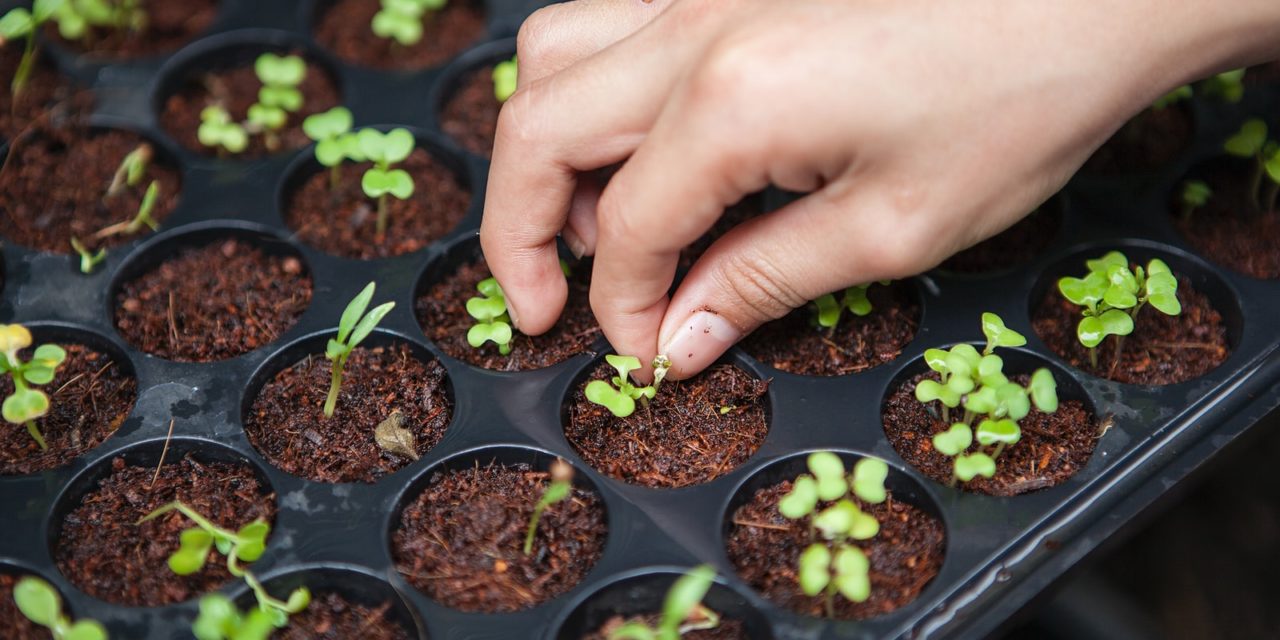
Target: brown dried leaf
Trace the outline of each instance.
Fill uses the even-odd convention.
[[[404,427],[404,417],[398,410],[393,412],[390,416],[378,424],[375,430],[375,440],[382,449],[390,453],[418,460],[419,456],[416,450],[416,439],[412,431]]]

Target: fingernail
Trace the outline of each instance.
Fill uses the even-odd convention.
[[[581,259],[586,252],[586,245],[578,235],[571,229],[566,228],[561,231],[561,236],[567,246],[576,259]]]
[[[701,370],[710,365],[741,338],[742,333],[724,317],[709,311],[698,311],[689,317],[666,342],[660,352],[672,360],[673,371],[682,376]]]

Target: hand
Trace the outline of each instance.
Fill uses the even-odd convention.
[[[773,0],[580,0],[536,13],[520,34],[520,87],[501,112],[480,239],[519,329],[534,336],[553,326],[567,294],[554,249],[559,232],[576,253],[595,255],[591,306],[616,351],[649,361],[657,352],[670,356],[675,378],[696,374],[752,329],[821,295],[853,284],[914,275],[1008,226],[1056,191],[1123,120],[1172,87],[1216,70],[1280,55],[1280,6],[1272,0],[1189,0],[1172,5],[1162,0],[1012,2],[1008,0],[899,0],[889,1]],[[669,300],[678,252],[710,227],[727,205],[770,184],[810,195],[732,230],[710,248]],[[601,192],[578,175],[625,160]]]

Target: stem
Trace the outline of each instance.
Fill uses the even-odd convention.
[[[950,407],[940,402],[942,409],[941,414],[944,425],[950,423]]]
[[[28,432],[37,443],[42,451],[47,450],[48,448],[47,444],[43,437],[34,420],[28,420],[25,425]]]
[[[264,610],[272,608],[288,612],[288,606],[286,602],[271,597],[259,581],[251,572],[243,571],[243,578],[253,591],[259,607]]]
[[[835,618],[834,605],[834,591],[833,587],[829,585],[824,594],[824,603],[827,617],[833,619]]]
[[[1002,442],[996,444],[997,445],[992,456],[991,456],[993,460],[998,459],[1001,454],[1005,448],[1006,444]]]
[[[17,99],[22,90],[25,86],[33,69],[36,57],[35,40],[34,27],[33,30],[28,36],[25,45],[24,51],[19,65],[15,73],[11,86],[13,97],[13,105],[17,105]]]
[[[331,193],[335,192],[338,190],[340,178],[340,165],[336,164],[330,168],[330,189]]]
[[[1276,211],[1278,198],[1280,198],[1280,182],[1272,182],[1268,191],[1266,202],[1266,209],[1264,213]]]
[[[335,410],[339,391],[342,381],[342,376],[344,365],[351,351],[348,351],[337,358],[334,362],[331,374],[331,384],[324,408],[324,415],[327,417],[332,417]]]
[[[528,556],[531,555],[533,545],[537,527],[541,516],[547,507],[547,505],[541,502],[536,505],[528,527],[523,549],[524,555]]]
[[[1096,370],[1098,366],[1098,362],[1096,346],[1088,348],[1090,360],[1091,368]]]
[[[1260,212],[1261,208],[1260,192],[1265,169],[1265,164],[1260,151],[1256,157],[1255,170],[1251,183],[1249,194],[1255,208],[1255,212]]]
[[[383,193],[378,200],[378,207],[376,225],[376,236],[379,242],[384,238],[387,224],[388,210],[387,194]]]

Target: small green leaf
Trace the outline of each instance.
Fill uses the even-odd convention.
[[[997,443],[1002,443],[1008,445],[1017,443],[1021,436],[1020,428],[1014,420],[1006,418],[998,420],[985,419],[980,422],[976,431],[976,439],[981,446],[990,446]]]
[[[948,430],[935,434],[932,439],[932,444],[938,452],[950,457],[957,456],[969,448],[972,443],[972,431],[968,425],[962,422],[952,423]]]
[[[1086,266],[1090,272],[1098,272],[1104,275],[1107,274],[1111,267],[1119,266],[1128,268],[1129,260],[1123,253],[1114,250],[1096,259],[1086,260]]]
[[[1010,382],[997,388],[997,397],[999,406],[996,417],[1008,417],[1014,420],[1020,420],[1030,412],[1030,401],[1027,394],[1027,390],[1015,383]]]
[[[843,462],[836,454],[829,452],[816,452],[809,455],[807,459],[808,468],[816,480],[818,497],[822,500],[827,501],[835,500],[845,495],[848,489]]]
[[[931,348],[926,350],[923,357],[928,367],[934,371],[940,373],[950,373],[947,364],[947,360],[948,352],[941,349]]]
[[[474,348],[480,348],[486,341],[491,341],[498,345],[504,345],[509,344],[513,336],[513,330],[508,323],[500,321],[477,324],[468,329],[467,339],[469,344]]]
[[[822,592],[830,582],[830,568],[832,554],[825,544],[815,543],[807,547],[802,553],[799,559],[798,581],[802,591],[809,596],[815,596]]]
[[[1262,119],[1254,118],[1245,122],[1239,131],[1226,140],[1223,147],[1226,152],[1236,157],[1252,158],[1261,152],[1266,141],[1268,132],[1266,123]]]
[[[321,139],[317,144],[315,150],[315,156],[317,160],[322,166],[329,167],[333,167],[338,165],[345,159],[346,154],[341,141],[339,138],[331,138],[327,139]]]
[[[817,484],[813,477],[806,475],[801,475],[796,479],[791,490],[778,501],[778,511],[786,518],[795,520],[807,516],[813,512],[819,500],[817,492]]]
[[[987,312],[982,314],[982,331],[987,339],[988,347],[988,352],[995,347],[1018,347],[1026,344],[1026,338],[1021,334],[1007,327],[1001,318],[993,313]]]
[[[948,407],[955,407],[959,405],[961,397],[960,394],[944,386],[936,381],[927,379],[919,381],[915,389],[915,396],[917,400],[923,403],[931,402],[936,400]]]
[[[69,629],[61,636],[60,640],[108,640],[108,635],[104,627],[99,622],[92,620],[82,620],[73,623]]]
[[[222,640],[236,628],[240,625],[240,614],[230,599],[220,594],[210,594],[203,597],[199,602],[199,614],[192,626],[192,631],[198,640]]]
[[[354,347],[362,342],[367,338],[381,321],[395,306],[395,302],[387,302],[372,309],[368,314],[364,316],[352,331],[348,344],[349,347]]]
[[[383,139],[384,161],[392,164],[400,162],[406,159],[414,149],[415,140],[411,132],[403,128],[395,128],[386,133]]]
[[[1151,294],[1148,298],[1149,303],[1158,310],[1167,315],[1172,316],[1180,315],[1182,309],[1180,301],[1173,292]]]
[[[963,405],[966,410],[979,415],[992,413],[997,410],[999,403],[995,386],[987,386],[967,395],[963,400]]]
[[[835,575],[835,585],[840,594],[851,601],[859,603],[864,602],[870,597],[871,587],[869,576],[869,560],[861,549],[848,545],[842,545],[836,552],[832,565]]]
[[[663,606],[661,623],[659,627],[659,633],[674,632],[679,636],[678,629],[690,616],[703,599],[713,583],[716,575],[715,571],[710,565],[699,565],[675,581],[666,595]]]
[[[24,37],[33,32],[35,25],[32,15],[27,9],[20,7],[11,10],[0,18],[0,36],[7,40],[15,40]]]
[[[949,360],[954,366],[951,372],[963,375],[975,371],[980,362],[982,356],[973,345],[962,343],[952,347],[948,353],[950,358],[954,360]]]
[[[295,86],[301,83],[306,74],[306,64],[300,56],[282,56],[272,53],[264,53],[256,59],[254,67],[256,74],[261,82],[266,85]]]
[[[873,309],[872,304],[867,296],[867,290],[870,285],[864,285],[847,288],[845,291],[842,300],[842,306],[855,315],[861,317],[870,314]]]
[[[61,614],[61,600],[55,589],[48,582],[33,576],[24,576],[18,580],[13,589],[13,596],[16,604],[23,615],[36,624],[47,627],[54,626]]]
[[[1081,320],[1077,329],[1078,338],[1083,345],[1089,348],[1094,348],[1110,335],[1129,335],[1134,328],[1132,318],[1125,312],[1115,309],[1111,309],[1096,317],[1086,317]]]
[[[972,454],[957,456],[954,461],[954,469],[957,479],[963,482],[967,482],[978,476],[989,478],[993,477],[996,469],[994,460],[984,453],[978,452]]]
[[[473,318],[481,322],[488,322],[496,319],[501,318],[507,314],[507,310],[505,299],[500,297],[496,298],[474,297],[467,300],[466,309],[469,315]]]
[[[984,356],[978,367],[979,378],[984,386],[998,386],[1007,382],[1007,378],[1003,373],[1003,360],[999,355],[992,354]]]
[[[855,464],[853,473],[852,486],[855,495],[869,504],[878,504],[884,502],[887,498],[885,483],[890,468],[884,461],[874,458],[862,458]]]
[[[167,564],[173,573],[180,576],[185,576],[194,574],[202,569],[207,559],[207,547],[203,553],[193,547],[182,547],[169,556]]]
[[[29,388],[16,390],[8,397],[4,401],[0,411],[6,421],[16,424],[22,424],[45,415],[49,406],[49,400],[46,394],[38,390]]]
[[[817,309],[817,322],[819,326],[826,328],[834,328],[838,323],[842,309],[832,294],[825,294],[814,300],[814,303]]]
[[[249,107],[248,112],[248,120],[253,123],[257,124],[267,130],[277,130],[282,128],[287,120],[287,114],[285,110],[281,108],[264,104],[254,104]]]
[[[642,365],[637,357],[611,354],[605,356],[605,361],[618,372],[620,379],[624,382],[628,381],[630,372],[640,369]]]
[[[592,403],[605,407],[616,417],[623,418],[631,415],[635,409],[635,400],[629,396],[619,391],[605,381],[595,380],[587,384],[584,390],[585,397]]]
[[[371,28],[374,34],[381,38],[388,38],[393,39],[402,46],[410,46],[420,41],[423,34],[423,25],[420,19],[416,17],[384,9],[376,13],[371,22]]]
[[[494,95],[496,100],[501,103],[507,101],[517,88],[518,80],[518,58],[513,56],[510,60],[503,61],[496,64],[492,73],[492,78],[494,85]]]
[[[345,344],[359,319],[363,316],[371,301],[376,289],[375,281],[370,281],[348,304],[340,317],[337,340]]]
[[[311,602],[311,594],[308,588],[304,587],[298,587],[291,592],[285,604],[285,610],[292,614],[298,613],[305,609]]]
[[[831,540],[842,538],[851,535],[857,516],[860,512],[856,504],[847,499],[841,499],[840,501],[816,514],[812,519],[812,524],[826,539]]]
[[[1028,386],[1028,390],[1035,405],[1041,412],[1052,413],[1057,410],[1059,402],[1056,390],[1056,382],[1051,373],[1048,369],[1040,368],[1033,373]]]
[[[848,535],[855,540],[867,540],[873,538],[879,531],[880,526],[875,517],[858,509],[854,514]]]
[[[304,119],[302,126],[304,133],[311,139],[315,141],[334,140],[340,135],[349,131],[353,124],[353,117],[350,110],[342,106],[336,106],[324,112],[311,115]]]

